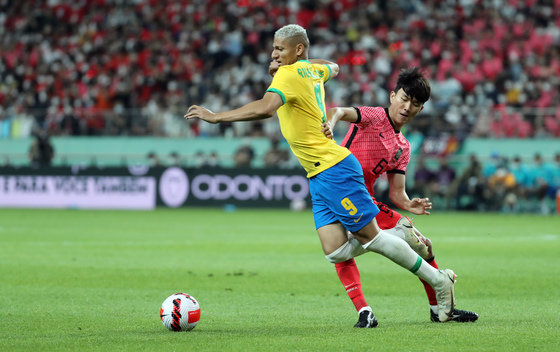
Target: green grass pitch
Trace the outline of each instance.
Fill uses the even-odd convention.
[[[415,276],[377,254],[369,253],[357,258],[365,294],[380,323],[377,329],[353,329],[357,315],[335,273],[334,267],[324,259],[314,228],[311,211],[261,210],[244,209],[229,213],[216,209],[160,209],[150,212],[124,211],[32,210],[0,209],[0,351],[375,351],[560,351],[560,220],[558,216],[507,215],[474,213],[441,213],[415,218],[417,227],[433,241],[439,267],[453,268],[459,276],[456,288],[457,307],[480,313],[479,322],[466,324],[453,323],[437,324],[429,322],[429,308],[422,286]],[[199,300],[202,311],[201,321],[194,331],[174,333],[164,328],[159,317],[159,306],[170,293],[187,292]]]

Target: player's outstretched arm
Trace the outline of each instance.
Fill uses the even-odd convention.
[[[319,59],[309,59],[310,63],[315,64],[320,64],[329,66],[330,71],[330,75],[329,80],[337,76],[339,72],[339,68],[338,64],[335,63],[327,60]]]
[[[333,131],[335,126],[338,121],[342,120],[350,122],[355,122],[359,119],[356,110],[351,107],[336,107],[328,110],[327,113],[327,122],[322,124],[322,131],[327,138],[333,139]]]
[[[432,205],[428,198],[417,198],[409,199],[405,189],[405,176],[401,174],[392,173],[387,174],[389,183],[389,197],[394,204],[399,208],[410,212],[416,215],[429,215]],[[416,235],[427,247],[427,254],[425,259],[434,257],[432,244],[430,239],[422,235],[419,230],[414,227],[414,231]]]
[[[405,210],[417,215],[429,215],[432,208],[432,204],[429,200],[429,198],[417,198],[409,199],[405,187],[406,182],[405,179],[405,175],[396,173],[388,173],[389,191],[389,199],[399,208]]]
[[[243,121],[259,120],[272,117],[276,111],[283,103],[281,98],[277,93],[266,92],[262,99],[249,103],[240,108],[224,112],[216,113],[197,105],[190,106],[187,112],[184,116],[185,119],[197,118],[212,123]]]

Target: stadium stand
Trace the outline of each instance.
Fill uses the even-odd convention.
[[[48,129],[50,135],[140,135],[182,137],[232,135],[239,136],[279,134],[275,123],[255,123],[223,128],[201,124],[188,124],[181,120],[185,107],[196,102],[217,109],[236,107],[261,94],[270,80],[265,71],[273,31],[286,23],[297,22],[308,28],[313,45],[311,56],[335,59],[342,67],[339,79],[328,84],[328,105],[383,105],[400,69],[412,65],[422,66],[432,81],[433,97],[414,128],[428,135],[445,131],[465,137],[471,135],[486,137],[560,137],[560,110],[557,106],[560,71],[560,4],[558,0],[434,1],[260,1],[142,1],[90,0],[77,2],[39,1],[3,2],[0,6],[0,32],[2,36],[0,60],[1,137],[28,137],[33,125]]]
[[[271,140],[281,139],[277,121],[213,125],[183,120],[186,107],[196,103],[214,110],[233,109],[261,95],[271,80],[266,71],[273,32],[284,24],[298,23],[306,27],[313,45],[310,56],[334,60],[341,66],[340,76],[327,84],[327,106],[386,105],[400,68],[421,65],[432,84],[432,98],[406,132],[417,144],[416,153],[427,157],[428,166],[435,170],[444,156],[457,171],[457,179],[469,166],[469,156],[474,153],[482,164],[490,162],[494,153],[509,159],[520,156],[522,161],[532,166],[534,153],[540,153],[545,163],[555,166],[555,156],[560,150],[560,0],[477,0],[379,1],[368,0],[276,1],[250,0],[226,1],[177,0],[173,1],[133,0],[31,1],[0,1],[0,164],[24,165],[35,133],[44,129],[51,137],[55,152],[52,165],[92,163],[102,166],[142,162],[181,163],[190,166],[218,163],[224,167],[235,166],[235,152],[248,142],[255,153],[250,166],[260,167]],[[346,128],[340,123],[335,133],[341,138]],[[558,188],[557,177],[549,183]],[[282,166],[295,166],[292,161]]]

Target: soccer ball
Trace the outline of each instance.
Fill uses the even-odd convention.
[[[195,298],[185,293],[175,293],[165,299],[161,306],[160,315],[163,325],[170,330],[175,331],[190,331],[198,324],[200,317],[200,313],[201,313],[199,304]]]

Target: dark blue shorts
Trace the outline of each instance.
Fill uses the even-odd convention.
[[[312,199],[314,217],[316,229],[337,221],[341,222],[346,229],[353,232],[360,230],[365,226],[379,213],[379,209],[373,202],[364,184],[363,172],[359,163],[355,156],[351,154],[340,162],[332,167],[310,178],[310,191]]]

